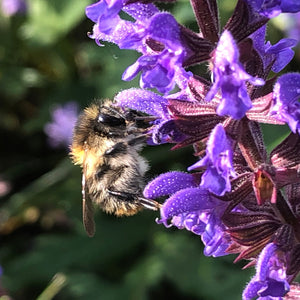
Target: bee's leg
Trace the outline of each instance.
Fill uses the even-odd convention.
[[[160,203],[154,200],[141,197],[138,197],[139,202],[144,206],[142,207],[148,208],[146,209],[157,210],[159,209],[163,206]]]
[[[131,202],[136,200],[144,207],[148,209],[154,210],[158,210],[161,206],[161,204],[154,200],[141,197],[139,195],[135,194],[128,193],[124,192],[120,192],[108,190],[108,193],[116,197],[120,200]]]
[[[128,141],[128,145],[131,146],[137,145],[140,144],[145,143],[147,139],[147,135],[146,134],[143,134],[136,136],[129,140]]]
[[[130,202],[134,201],[137,197],[137,195],[135,194],[124,192],[119,192],[115,191],[107,190],[109,194],[113,195],[114,196],[115,196],[121,200],[127,201]]]

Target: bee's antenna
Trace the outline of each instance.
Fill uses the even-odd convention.
[[[110,112],[114,113],[115,114],[124,119],[126,119],[125,115],[121,113],[121,112],[117,110],[112,107],[107,106],[103,106],[100,108],[103,108]]]
[[[135,119],[137,121],[142,121],[149,122],[154,121],[158,118],[155,116],[136,116]]]

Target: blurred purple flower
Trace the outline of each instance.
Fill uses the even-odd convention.
[[[265,17],[272,18],[277,16],[281,13],[295,13],[299,11],[300,11],[300,2],[297,0],[246,0],[249,5],[257,12],[265,16]]]
[[[283,26],[285,26],[284,28],[280,27],[284,30],[285,30],[288,37],[295,39],[299,42],[300,30],[300,13],[295,13],[297,14],[288,14],[284,15],[283,22]]]
[[[68,148],[71,143],[73,129],[78,117],[78,106],[76,102],[69,102],[65,104],[57,106],[53,109],[51,113],[52,121],[45,125],[44,130],[48,138],[49,143],[51,147],[56,148],[62,146]]]
[[[6,195],[10,192],[12,187],[10,182],[5,180],[3,180],[0,176],[0,197],[2,197]],[[1,275],[1,265],[0,267],[0,277]]]
[[[1,10],[5,16],[12,16],[16,14],[24,14],[27,10],[27,4],[25,0],[1,0]]]
[[[224,31],[220,39],[212,59],[213,61],[213,80],[214,82],[206,97],[206,101],[211,101],[221,88],[222,96],[221,102],[218,107],[217,112],[220,116],[228,115],[236,119],[241,119],[252,106],[251,100],[247,92],[246,85],[246,80],[254,85],[264,85],[264,80],[252,76],[245,71],[239,60],[239,51],[233,38],[229,31]]]

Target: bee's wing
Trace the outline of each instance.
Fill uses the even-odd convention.
[[[88,194],[87,190],[85,174],[86,174],[86,170],[87,166],[86,167],[86,163],[85,159],[83,165],[82,186],[82,203],[83,223],[86,232],[89,237],[93,237],[95,233],[94,210],[93,203]]]

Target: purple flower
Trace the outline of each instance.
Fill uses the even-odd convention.
[[[298,40],[300,35],[300,13],[295,13],[297,14],[288,14],[282,15],[281,20],[280,27],[281,25],[280,29],[284,30],[286,35],[287,36],[294,39]]]
[[[169,173],[162,174],[147,184],[144,190],[144,196],[147,198],[154,199],[161,196],[168,196],[172,195],[163,205],[161,209],[161,218],[158,222],[163,224],[167,227],[169,227],[168,220],[176,216],[196,211],[200,209],[212,208],[212,204],[210,203],[207,191],[198,188],[197,178],[190,174],[179,172],[167,172]]]
[[[179,172],[169,172],[159,176],[149,183],[144,190],[144,196],[151,199],[157,198],[163,196],[172,196],[166,200],[161,209],[161,219],[157,221],[159,224],[163,223],[166,227],[175,226],[180,229],[184,228],[202,237],[202,240],[205,246],[204,253],[207,256],[219,256],[226,255],[225,251],[229,245],[229,240],[224,230],[225,228],[220,219],[227,205],[226,203],[215,198],[206,190],[198,187],[199,183],[199,176],[196,174],[190,174]],[[169,225],[169,219],[171,222]]]
[[[143,88],[155,88],[160,92],[165,94],[172,90],[176,83],[181,89],[185,89],[187,85],[187,81],[191,74],[185,70],[182,66],[186,53],[185,48],[181,41],[179,25],[171,14],[167,13],[159,13],[157,8],[151,4],[130,4],[126,5],[126,0],[110,2],[102,1],[87,7],[86,12],[87,16],[96,24],[90,37],[97,41],[104,40],[115,43],[121,48],[134,49],[142,53],[142,56],[132,65],[127,68],[123,74],[122,79],[126,81],[132,80],[141,71],[140,86]],[[127,21],[120,18],[119,13],[122,9],[136,19],[136,22]]]
[[[119,13],[123,10],[137,20],[141,20],[146,19],[152,16],[153,14],[158,12],[158,9],[154,5],[150,4],[143,4],[139,3],[126,5],[127,0],[100,0],[98,2],[86,7],[86,13],[87,17],[93,21],[96,25],[99,32],[106,34],[111,34],[119,24],[121,22],[121,18],[119,17]]]
[[[261,57],[264,65],[264,68],[268,68],[272,63],[272,71],[277,73],[281,71],[292,59],[294,55],[294,51],[291,48],[297,45],[297,40],[293,39],[282,39],[277,43],[273,45],[269,42],[265,43],[266,26],[264,26],[258,30],[254,34],[250,35],[253,40],[254,44],[254,48],[257,50]]]
[[[269,56],[269,59],[274,56],[273,60],[275,60],[275,61],[272,67],[272,71],[277,73],[281,71],[292,59],[294,56],[294,52],[291,48],[297,45],[297,41],[293,39],[282,39],[277,43],[273,45],[271,45],[269,41],[266,45],[265,53]]]
[[[280,120],[286,122],[294,133],[298,132],[300,135],[300,123],[299,125],[300,117],[300,104],[298,100],[300,96],[300,73],[288,73],[281,76],[277,81],[274,87],[273,97],[274,101],[274,105],[272,108],[271,114],[273,114]]]
[[[138,51],[142,52],[145,47],[143,43],[143,39],[145,36],[145,24],[147,24],[149,18],[159,11],[153,4],[145,4],[139,3],[126,5],[127,1],[123,0],[109,1],[102,0],[87,7],[86,12],[87,17],[96,23],[93,28],[93,33],[88,35],[93,38],[101,47],[100,40],[116,43],[121,49],[135,49]],[[135,19],[137,20],[135,23],[130,21],[124,20],[120,18],[119,14],[122,10],[126,12]]]
[[[140,72],[142,73],[140,81],[140,86],[143,88],[155,88],[160,92],[165,94],[174,88],[176,82],[181,89],[185,89],[187,85],[187,81],[191,74],[191,73],[185,71],[182,64],[186,54],[180,39],[180,30],[176,21],[172,15],[167,13],[158,13],[151,18],[144,30],[145,34],[145,39],[151,39],[157,43],[160,43],[161,50],[156,53],[151,48],[144,51],[144,55],[139,58],[135,63],[127,68],[124,73],[122,78],[127,81],[132,79]]]
[[[300,4],[298,0],[246,0],[248,3],[250,5],[259,13],[269,18],[272,18],[277,16],[281,13],[295,13],[299,11],[300,11]]]
[[[161,175],[154,180],[148,183],[144,190],[144,195],[146,198],[153,199],[163,196],[167,196],[184,189],[198,187],[198,180],[196,176],[191,174],[175,171],[169,172]]]
[[[285,262],[284,257],[278,249],[278,247],[273,243],[269,243],[262,251],[259,256],[256,266],[256,274],[251,280],[246,287],[243,293],[243,300],[250,300],[254,298],[259,297],[258,299],[281,299],[289,290],[289,284],[287,280]]]
[[[4,197],[6,195],[11,191],[12,187],[11,183],[9,181],[3,180],[0,176],[0,197]],[[0,267],[0,277],[1,275],[1,265]]]
[[[220,88],[222,93],[222,97],[221,102],[218,107],[217,112],[220,116],[228,115],[236,119],[241,119],[252,106],[251,100],[247,92],[246,85],[246,81],[248,81],[254,85],[263,85],[264,81],[260,78],[256,78],[247,73],[239,61],[239,50],[229,31],[224,31],[220,39],[213,57],[213,78],[214,82],[206,97],[206,101],[211,101]]]
[[[99,31],[107,34],[110,33],[113,28],[117,25],[119,21],[119,17],[118,15],[123,6],[124,0],[121,0],[109,1],[102,0],[98,2],[91,5],[86,8],[86,13],[87,17],[91,19],[93,22],[98,23]]]
[[[25,0],[2,0],[1,3],[1,9],[4,15],[8,16],[12,16],[16,14],[22,14],[26,12],[27,8],[27,4]]]
[[[227,138],[226,133],[222,125],[218,124],[213,130],[211,134],[207,143],[206,156],[198,162],[187,169],[190,171],[204,167],[208,168],[202,176],[201,187],[208,190],[213,193],[220,196],[224,195],[226,192],[231,190],[230,177],[236,177],[234,170],[232,160],[232,151],[229,139]]]
[[[78,117],[78,107],[77,103],[73,102],[69,102],[62,106],[57,106],[51,111],[52,121],[46,124],[44,130],[48,137],[49,143],[51,147],[56,148],[62,146],[67,148],[71,143],[73,129]]]

